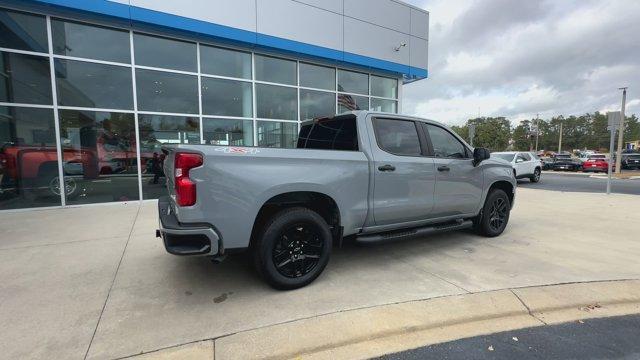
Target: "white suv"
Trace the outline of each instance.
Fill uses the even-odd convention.
[[[491,157],[505,160],[511,163],[513,168],[515,178],[518,179],[525,178],[529,178],[531,182],[536,183],[540,181],[541,176],[542,162],[536,155],[530,152],[495,152],[491,153]]]

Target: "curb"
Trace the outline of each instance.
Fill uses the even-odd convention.
[[[217,338],[169,348],[133,357],[137,359],[171,359],[175,358],[212,359],[287,359],[291,358],[330,359],[345,359],[368,358],[427,345],[498,332],[537,326],[542,326],[590,318],[615,316],[640,313],[640,280],[619,280],[613,281],[562,284],[509,289],[450,296],[350,310],[245,331]]]

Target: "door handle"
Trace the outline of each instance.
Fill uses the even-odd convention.
[[[393,171],[395,170],[395,166],[387,164],[386,165],[382,165],[378,167],[378,170],[381,171],[385,172],[386,171]]]
[[[448,171],[451,169],[449,167],[445,165],[442,165],[437,167],[437,170],[441,172]]]

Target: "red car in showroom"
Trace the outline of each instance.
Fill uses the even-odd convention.
[[[586,161],[583,162],[582,167],[583,172],[607,172],[608,170],[609,162],[605,155],[601,154],[593,154],[588,157]]]

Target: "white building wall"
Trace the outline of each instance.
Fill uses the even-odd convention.
[[[204,0],[109,0],[115,2],[176,15],[244,30],[269,35],[336,50],[393,62],[426,70],[428,63],[428,31],[429,13],[396,0]],[[407,45],[398,50],[394,50],[403,43]]]

